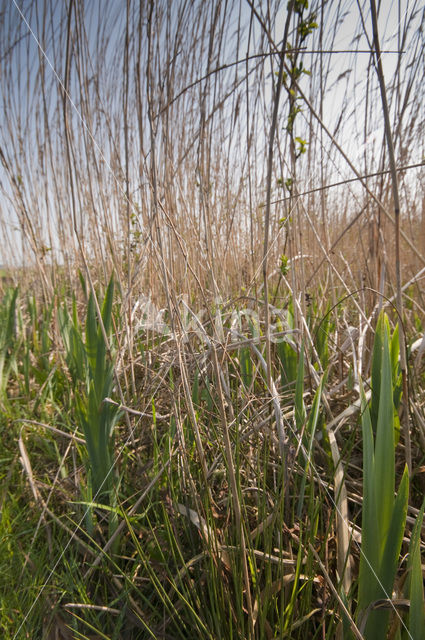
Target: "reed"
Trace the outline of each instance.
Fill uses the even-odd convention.
[[[102,3],[43,0],[34,3],[10,2],[0,14],[0,100],[4,123],[0,130],[0,284],[3,300],[0,311],[0,623],[5,640],[64,638],[250,639],[423,638],[423,458],[425,451],[424,293],[423,137],[423,20],[417,3],[381,3],[372,27],[361,3],[327,2],[175,2],[159,0]],[[382,145],[383,119],[378,93],[385,94],[388,148]],[[372,53],[380,48],[382,67],[376,77]],[[400,212],[392,215],[396,181]]]

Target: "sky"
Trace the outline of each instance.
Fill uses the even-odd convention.
[[[66,44],[66,33],[61,23],[67,7],[65,0],[2,0],[0,16],[3,33],[0,48],[0,64],[3,68],[0,78],[0,145],[16,163],[12,172],[15,180],[25,182],[29,199],[41,209],[53,210],[49,195],[42,192],[43,179],[49,170],[47,159],[34,156],[36,123],[40,123],[40,76],[36,73],[42,61],[48,87],[47,104],[48,117],[53,121],[57,113],[58,79],[64,79],[64,52]],[[362,24],[360,11],[370,41],[372,32],[369,2],[342,1],[325,3],[323,17],[323,46],[327,52],[332,42],[332,53],[323,53],[323,73],[329,68],[323,99],[323,120],[331,132],[335,131],[339,116],[345,107],[347,115],[337,132],[338,141],[348,153],[352,162],[362,170],[366,149],[371,169],[379,167],[383,138],[383,130],[376,81],[374,87],[373,101],[376,112],[373,128],[360,144],[364,123],[362,105],[365,99],[365,83],[369,73],[376,73],[371,65],[370,46]],[[84,2],[84,22],[86,31],[87,77],[98,78],[98,86],[107,93],[111,88],[108,83],[115,76],[125,24],[126,0],[92,0]],[[409,34],[413,34],[423,20],[424,8],[421,2],[384,0],[380,3],[379,28],[385,79],[389,87],[396,80],[395,71],[401,47],[400,33],[406,26],[406,17],[411,19]],[[0,263],[6,263],[10,256],[10,245],[20,247],[20,226],[17,219],[16,200],[10,176],[0,166],[0,234],[4,235],[0,247]],[[249,2],[232,2],[225,24],[229,37],[224,40],[220,62],[228,64],[235,60],[234,34],[240,21],[245,28],[240,30],[239,57],[247,50],[247,28],[251,15]],[[120,94],[117,86],[115,96],[108,96],[109,105],[115,105],[115,114],[96,113],[90,125],[94,138],[103,131],[109,117],[120,118]],[[278,61],[274,59],[261,78],[264,108],[272,103],[272,84]],[[277,15],[271,31],[278,47],[283,34],[287,0],[274,4]],[[409,35],[402,54],[403,70],[407,70],[424,51],[423,34],[419,49],[412,49]],[[319,78],[305,75],[300,84],[312,100],[321,89]],[[304,54],[304,66],[308,69],[312,60],[317,55],[319,28],[306,43],[314,52]],[[334,166],[329,163],[329,179],[352,177],[352,172],[342,163]],[[261,35],[261,25],[255,20],[249,54],[254,54]],[[409,151],[409,161],[420,160],[424,154],[423,141],[418,141],[417,148]],[[315,187],[319,178],[315,170],[305,173],[305,189]],[[257,142],[259,149],[266,146],[268,116],[263,113],[264,127],[257,130],[264,139]],[[308,111],[304,110],[296,122],[301,134],[308,123]],[[72,108],[72,127],[79,128],[83,140],[84,126]],[[99,57],[99,23],[108,40]],[[55,66],[54,71],[40,54],[36,39],[40,41],[47,57]],[[393,126],[397,127],[397,111],[401,107],[393,102],[391,106]],[[250,91],[255,91],[259,76],[253,73],[250,77]],[[79,110],[79,96],[71,81],[71,96]],[[118,141],[110,140],[110,148],[102,147],[107,159]],[[255,2],[259,15],[264,13],[268,3]],[[197,62],[200,74],[206,67],[206,60],[202,58]],[[20,15],[17,6],[22,10],[32,30],[32,34]],[[234,102],[227,100],[225,110],[233,109]],[[172,8],[180,6],[183,0],[173,0]],[[46,10],[47,14],[44,32],[42,16]],[[53,144],[64,145],[60,135]],[[8,44],[14,44],[12,56]],[[331,143],[324,141],[330,153]],[[316,20],[321,26],[322,14]],[[190,22],[186,29],[190,38]]]

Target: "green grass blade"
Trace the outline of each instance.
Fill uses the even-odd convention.
[[[18,286],[14,289],[9,291],[6,297],[6,321],[7,319],[4,344],[10,344],[15,336],[16,322],[16,304],[18,292]]]
[[[303,397],[304,387],[304,343],[302,343],[299,356],[297,376],[296,382],[295,399],[295,419],[297,431],[300,434],[306,418],[306,413],[304,401]]]
[[[198,408],[200,404],[200,399],[199,370],[200,369],[196,368],[194,374],[194,378],[192,386],[192,401],[195,407]]]
[[[0,393],[1,399],[4,399],[6,392],[6,388],[9,377],[15,363],[15,358],[16,320],[16,303],[18,292],[18,286],[14,289],[9,289],[6,293],[3,299],[3,305],[0,312]]]
[[[376,503],[377,510],[376,515],[380,529],[381,551],[383,550],[383,544],[387,537],[391,519],[394,500],[395,472],[394,437],[394,422],[392,376],[387,325],[385,326],[383,341],[382,363],[378,418],[376,434],[375,459]]]
[[[304,500],[305,489],[307,476],[309,472],[311,458],[316,428],[318,422],[323,383],[325,379],[322,377],[321,381],[316,391],[306,427],[306,435],[309,439],[307,451],[307,459],[305,465],[305,470],[301,484],[297,510],[297,516],[300,517]]]

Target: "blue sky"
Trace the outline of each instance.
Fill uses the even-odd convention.
[[[45,103],[49,120],[61,127],[61,95],[58,81],[11,0],[2,0],[2,48],[0,57],[7,72],[2,74],[0,99],[2,123],[0,130],[0,144],[12,160],[14,179],[25,182],[28,205],[36,206],[39,215],[34,217],[34,223],[42,226],[49,220],[54,231],[57,212],[49,189],[43,193],[43,180],[52,169],[46,159],[48,149],[43,139],[41,91],[39,69],[43,64],[46,86]],[[361,172],[366,155],[369,170],[378,169],[383,137],[382,121],[376,80],[373,85],[370,129],[364,139],[364,101],[370,54],[360,52],[369,48],[356,2],[346,1],[327,3],[324,14],[323,45],[326,49],[333,40],[332,51],[349,49],[350,53],[323,54],[323,69],[330,68],[323,96],[323,120],[333,133],[343,108],[346,114],[337,132],[337,139]],[[77,6],[84,6],[83,22],[85,30],[84,48],[85,74],[89,96],[99,101],[88,125],[91,133],[100,146],[107,161],[113,158],[116,148],[122,153],[119,134],[108,135],[110,118],[113,131],[119,132],[122,118],[121,85],[126,2],[122,0],[91,0]],[[64,77],[66,33],[64,22],[68,3],[63,0],[16,0],[60,78]],[[407,17],[411,18],[410,34],[414,33],[423,16],[423,7],[420,2],[403,1],[395,3],[386,0],[380,3],[379,27],[385,77],[388,87],[398,78],[394,75],[398,54],[386,52],[400,50],[399,34]],[[247,32],[251,11],[247,1],[229,3],[228,14],[219,16],[219,23],[225,31],[219,58],[213,60],[212,67],[244,57],[248,51]],[[16,205],[9,202],[7,196],[14,197],[10,179],[0,167],[1,194],[0,199],[0,234],[5,235],[0,245],[0,262],[7,262],[11,244],[20,247]],[[266,145],[268,115],[265,111],[271,103],[271,88],[278,61],[270,58],[261,74],[252,71],[248,80],[248,89],[253,95],[258,89],[262,96],[256,145],[259,161]],[[234,156],[243,154],[243,136],[246,119],[244,110],[246,85],[242,84],[234,95],[224,101],[224,114],[217,126],[227,118],[229,146]],[[177,101],[176,106],[188,120],[192,117],[203,86],[203,81]],[[198,3],[194,1],[185,15],[188,43],[182,43],[181,66],[177,71],[184,75],[185,65],[190,64],[191,15],[196,13]],[[286,16],[286,1],[274,4],[276,15],[272,30],[277,46],[281,40]],[[408,38],[402,57],[403,75],[415,63],[418,53]],[[305,76],[301,84],[312,100],[316,100],[321,85],[318,77]],[[343,162],[328,165],[328,180],[353,177]],[[87,133],[75,111],[70,107],[69,115],[74,135],[83,142]],[[70,94],[79,111],[81,107],[74,59],[71,77]],[[237,74],[244,75],[245,63],[220,72],[224,85]],[[254,56],[261,36],[261,28],[255,19],[249,54]],[[299,188],[312,188],[318,184],[318,171],[304,171],[305,183]],[[371,39],[371,23],[368,1],[361,5],[365,28]],[[200,78],[208,67],[204,53],[192,62]],[[309,120],[308,110],[304,109],[297,121],[298,133],[303,136]],[[410,161],[424,157],[423,141],[418,141],[417,148],[407,150]],[[132,190],[135,194],[143,181],[137,178],[137,167],[132,168]],[[63,136],[57,134],[52,141],[58,156],[63,148]],[[176,18],[184,0],[173,1],[171,5],[172,19]],[[316,30],[306,46],[317,51],[319,30]],[[137,3],[131,3],[131,20],[133,27],[137,22]],[[3,63],[8,52],[8,40],[15,45],[8,66]],[[215,100],[213,75],[209,83],[209,105]],[[231,133],[233,113],[238,108],[238,130]],[[304,67],[309,68],[316,53],[304,55]],[[392,103],[393,125],[397,126],[397,111],[401,106]],[[332,145],[324,136],[325,153],[332,153]],[[261,14],[267,4],[258,1],[255,5]],[[55,167],[64,183],[61,188],[66,188],[66,175]],[[99,37],[103,37],[105,45],[99,56]],[[45,234],[46,247],[56,239]],[[285,96],[282,95],[282,116],[284,125]],[[240,25],[238,49],[235,36]],[[257,59],[248,63],[254,71]],[[419,52],[423,60],[423,37]],[[113,186],[114,178],[104,180]],[[97,161],[103,163],[99,149]]]

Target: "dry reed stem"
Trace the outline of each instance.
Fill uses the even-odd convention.
[[[391,129],[385,82],[382,64],[377,21],[376,5],[375,0],[370,0],[373,31],[374,51],[376,57],[377,71],[380,89],[385,127],[385,135],[388,149],[394,204],[395,233],[396,289],[397,312],[399,317],[400,368],[402,373],[403,399],[404,408],[402,416],[403,431],[406,451],[406,462],[410,476],[412,472],[412,460],[409,419],[409,402],[407,374],[406,347],[404,328],[403,307],[401,277],[400,248],[400,204],[396,166],[393,141]]]

